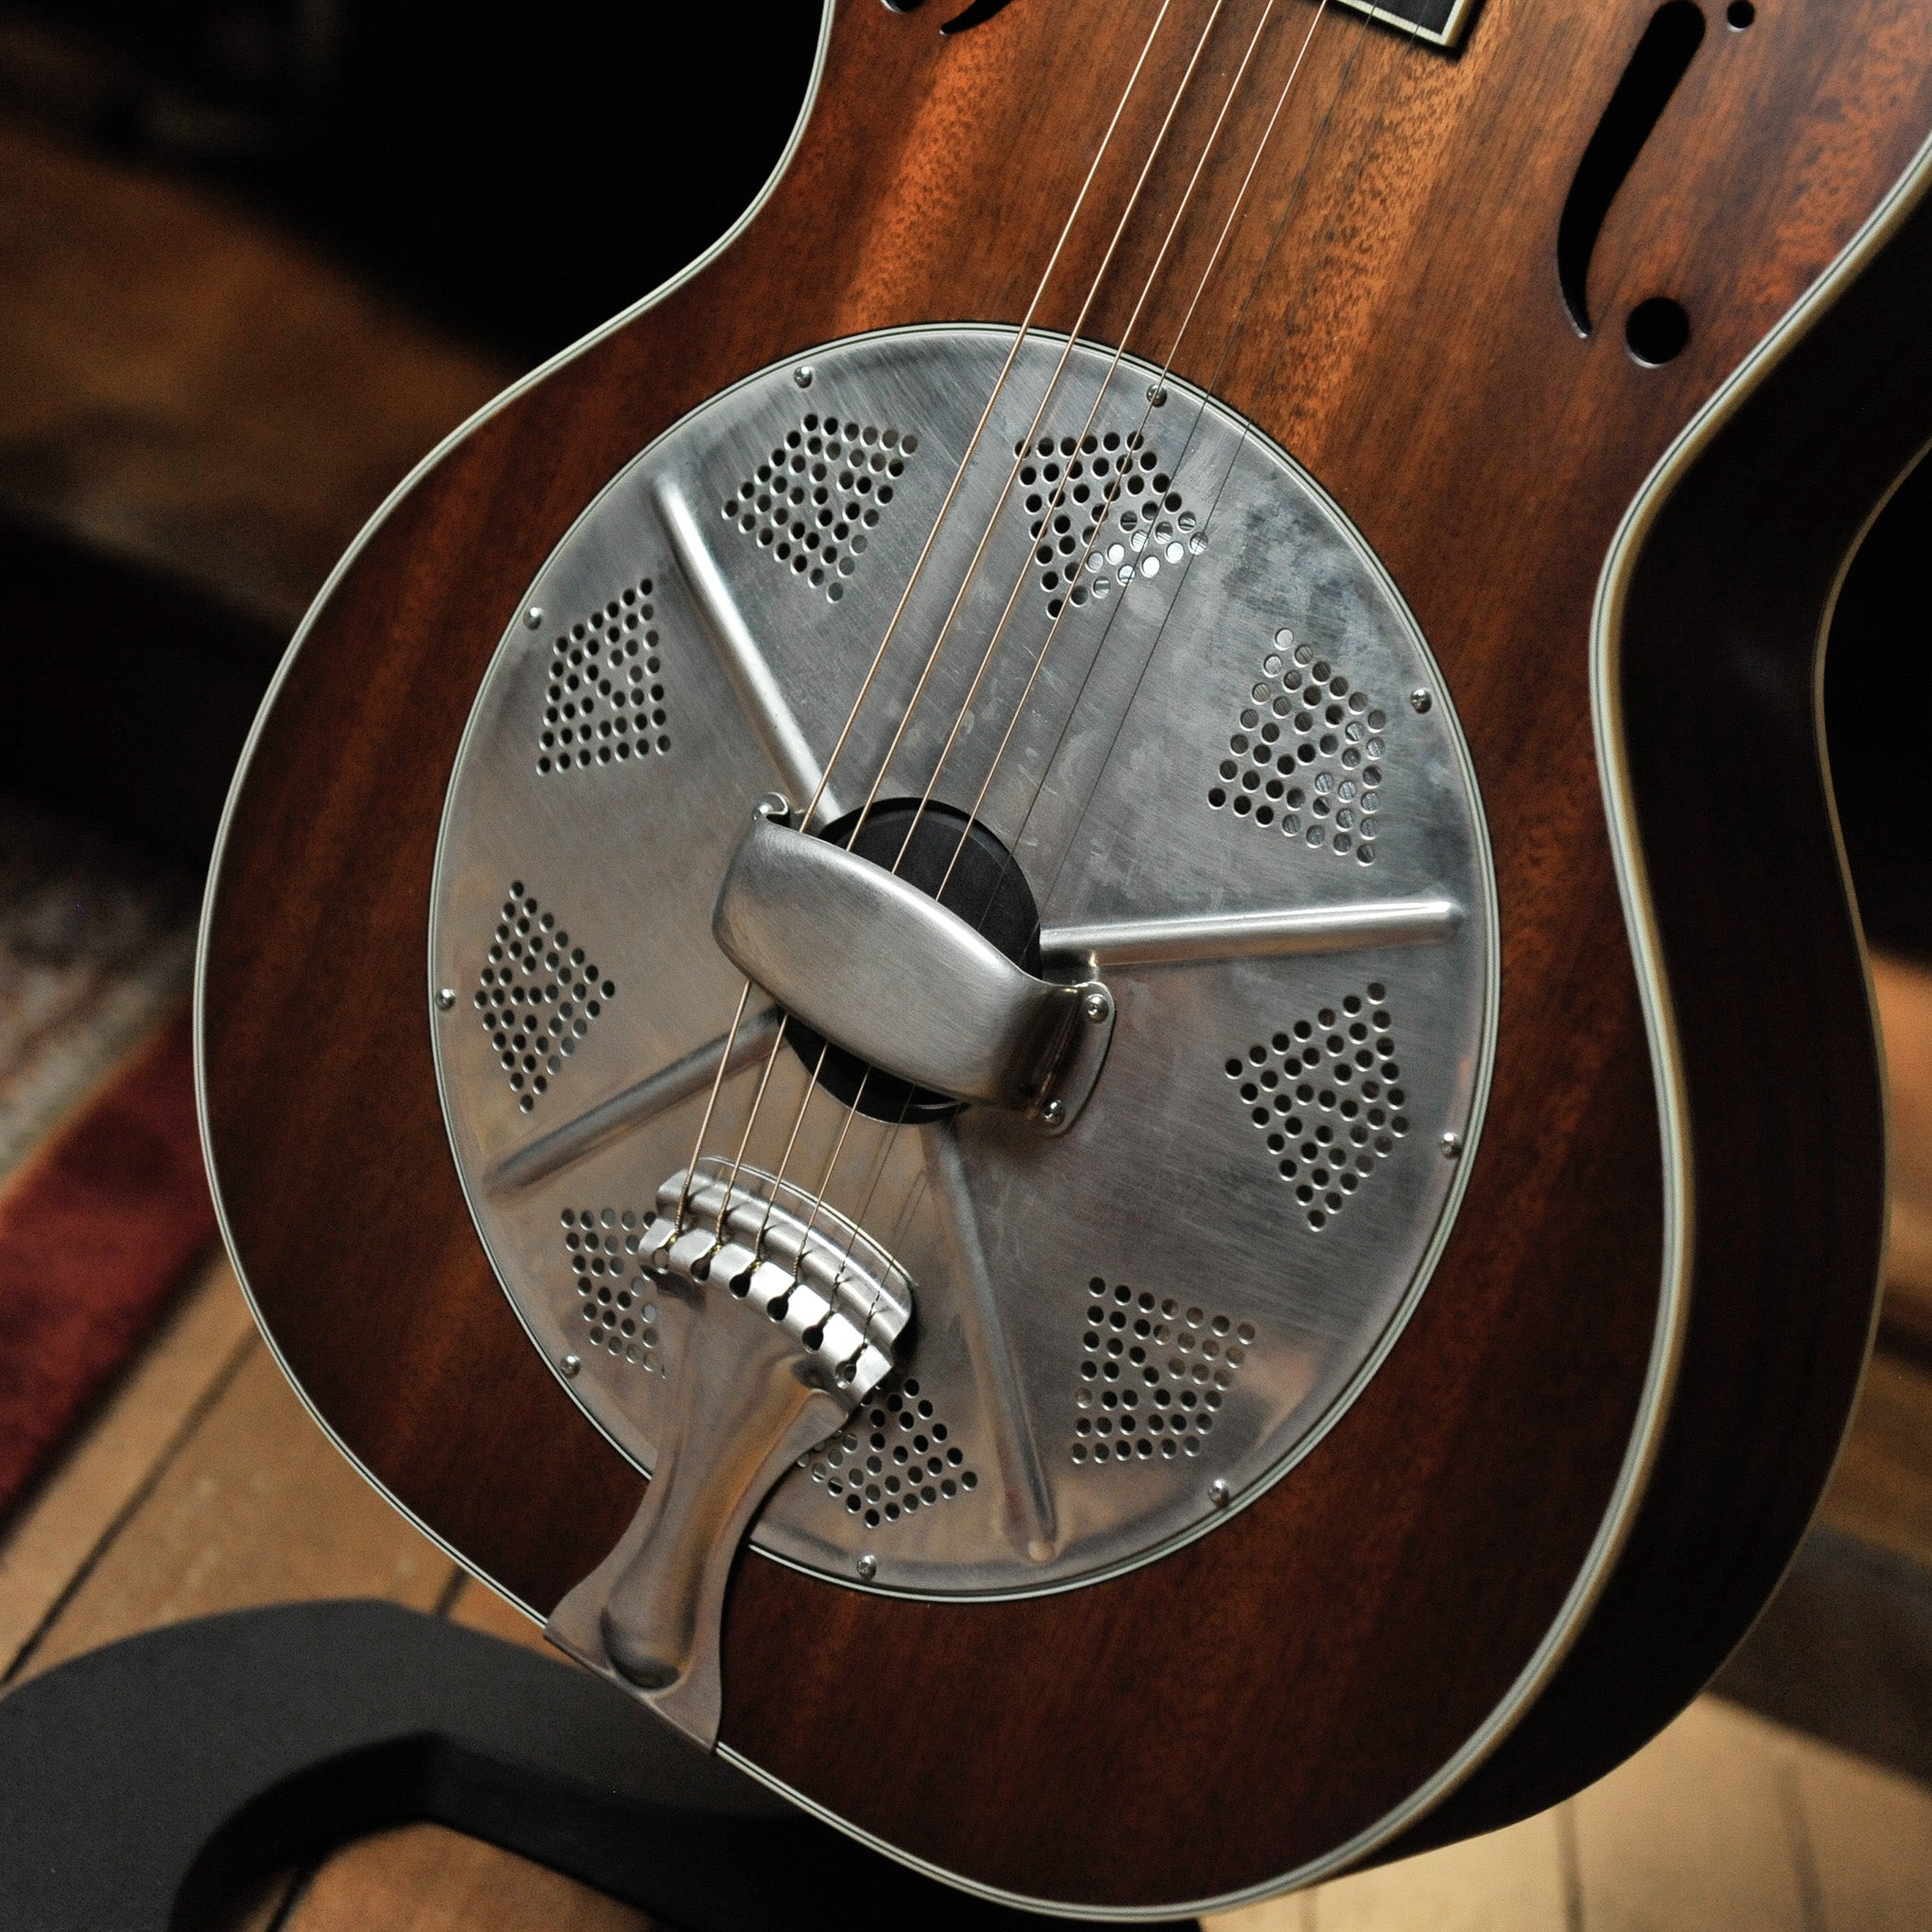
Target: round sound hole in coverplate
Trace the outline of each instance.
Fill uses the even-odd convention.
[[[893,635],[832,780],[830,824],[877,790],[880,857],[940,770],[907,864],[921,884],[972,819],[966,872],[998,944],[1031,970],[1084,976],[1064,938],[1134,921],[1307,912],[1328,935],[1303,949],[1100,962],[1118,1014],[1102,1076],[1071,1129],[898,1091],[861,1098],[855,1066],[813,1082],[814,1043],[771,1054],[769,1032],[724,1082],[705,1153],[732,1157],[760,1079],[766,1086],[745,1162],[826,1196],[836,1225],[858,1225],[908,1270],[916,1310],[888,1388],[776,1488],[751,1533],[762,1552],[868,1588],[939,1596],[1012,1594],[1087,1582],[1173,1548],[1282,1476],[1361,1388],[1424,1288],[1476,1150],[1494,1032],[1495,903],[1484,826],[1450,690],[1393,583],[1334,502],[1259,429],[1185,384],[1100,349],[1036,335],[1024,344],[899,622],[892,619],[1012,339],[996,329],[943,326],[850,339],[750,378],[701,406],[627,465],[585,509],[506,620],[451,780],[431,909],[429,1015],[453,1151],[482,1240],[529,1335],[615,1445],[647,1470],[678,1391],[681,1310],[655,1294],[635,1244],[661,1183],[689,1161],[709,1084],[705,1049],[725,1032],[742,983],[709,933],[718,884],[760,796],[788,784],[744,653],[817,759],[834,743],[888,626]]]

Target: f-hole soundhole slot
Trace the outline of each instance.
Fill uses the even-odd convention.
[[[1594,250],[1610,207],[1702,44],[1706,30],[1705,15],[1693,0],[1669,0],[1656,11],[1637,46],[1581,159],[1560,220],[1557,246],[1558,276],[1565,305],[1579,332],[1586,337],[1593,331],[1588,306],[1588,276]]]
[[[943,35],[953,35],[966,31],[992,19],[1011,4],[1011,0],[970,0],[968,4],[958,12],[944,22],[939,30]],[[903,13],[916,12],[925,4],[925,0],[883,0],[888,10]]]

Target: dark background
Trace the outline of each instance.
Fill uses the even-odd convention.
[[[626,306],[707,245],[757,193],[794,126],[817,41],[819,10],[814,0],[714,0],[701,6],[557,0],[503,8],[431,0],[49,0],[49,5],[0,7],[0,94],[62,120],[71,136],[138,166],[170,170],[240,199],[400,293],[428,318],[527,365],[543,359]]]
[[[640,296],[715,239],[760,188],[789,135],[811,67],[819,17],[814,0],[744,0],[698,8],[557,1],[496,10],[433,0],[49,0],[0,9],[0,112],[26,116],[91,153],[224,197],[381,288],[432,327],[523,368],[546,358]],[[0,725],[0,778],[191,852],[206,849],[235,752],[281,636],[278,630],[50,532],[0,526],[0,636],[134,636],[129,615],[143,612],[146,636],[113,660],[130,701],[80,743],[43,724],[85,701],[76,652],[40,651],[32,667],[9,659],[15,725]],[[1932,959],[1932,763],[1920,745],[1932,690],[1932,465],[1905,485],[1874,528],[1846,583],[1825,676],[1830,742],[1843,827],[1870,935],[1887,947]]]

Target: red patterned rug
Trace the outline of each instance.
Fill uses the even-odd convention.
[[[167,1302],[214,1239],[214,1224],[196,1132],[186,989],[193,945],[196,885],[191,872],[129,843],[16,798],[0,796],[0,1524],[4,1522],[143,1345]]]
[[[0,1523],[146,1339],[173,1291],[217,1233],[195,1120],[189,1021],[183,1009],[152,1034],[9,1180],[0,1195]]]

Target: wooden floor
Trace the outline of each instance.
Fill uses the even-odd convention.
[[[105,1409],[0,1543],[0,1683],[14,1685],[83,1651],[156,1624],[249,1604],[330,1595],[385,1597],[524,1641],[539,1641],[523,1619],[459,1572],[360,1481],[302,1409],[257,1336],[225,1263],[213,1263]],[[1559,1810],[1483,1840],[1215,1919],[1218,1932],[1918,1932],[1932,1921],[1932,1791],[1708,1697],[1630,1764]],[[235,1925],[250,1932],[501,1932],[537,1926],[567,1932],[637,1932],[651,1922],[559,1876],[433,1826],[373,1836],[238,1904]],[[1932,1374],[1898,1358],[1881,1358],[1827,1510],[1830,1519],[1932,1565]]]

